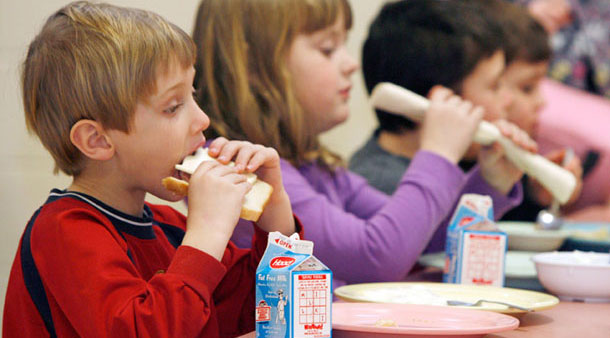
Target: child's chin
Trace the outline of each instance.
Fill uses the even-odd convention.
[[[180,201],[184,199],[184,196],[178,195],[171,192],[166,193],[168,194],[164,194],[167,195],[161,198],[163,199],[170,202],[176,202]]]
[[[184,196],[179,195],[169,191],[164,188],[161,189],[165,189],[159,193],[151,193],[151,194],[160,199],[169,202],[176,202],[180,201],[184,199]]]

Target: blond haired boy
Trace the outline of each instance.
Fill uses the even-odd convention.
[[[159,16],[145,11],[77,1],[68,5],[51,16],[30,46],[23,68],[23,98],[28,128],[36,134],[54,158],[57,168],[74,178],[66,190],[54,189],[28,222],[11,271],[4,309],[3,336],[120,337],[134,336],[193,337],[235,336],[254,330],[254,273],[267,243],[267,231],[279,231],[290,236],[297,228],[281,178],[278,153],[274,150],[250,143],[218,139],[210,145],[223,164],[234,158],[237,165],[233,168],[214,162],[204,162],[190,178],[188,218],[169,207],[144,202],[147,192],[171,202],[182,199],[162,187],[161,179],[176,174],[174,165],[206,143],[202,131],[209,127],[209,120],[192,99],[195,47],[187,34]],[[238,249],[228,241],[238,220],[243,197],[250,187],[244,174],[251,171],[273,186],[274,191],[257,225],[252,250]]]

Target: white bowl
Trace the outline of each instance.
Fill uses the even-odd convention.
[[[571,251],[573,252],[555,252],[541,253],[533,256],[532,259],[535,264],[539,280],[546,289],[563,300],[574,301],[597,302],[610,302],[610,254],[591,252]]]
[[[508,250],[528,251],[545,252],[557,250],[573,232],[573,230],[560,229],[558,230],[544,230],[536,229],[535,224],[531,222],[497,222],[498,227],[508,235]]]

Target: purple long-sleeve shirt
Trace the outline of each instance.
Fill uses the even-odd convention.
[[[364,178],[345,169],[338,169],[333,175],[313,163],[296,168],[283,159],[281,164],[284,186],[290,198],[293,210],[305,227],[305,238],[314,242],[314,255],[327,265],[334,273],[334,287],[351,283],[394,281],[403,279],[421,254],[428,246],[428,251],[441,251],[444,247],[446,226],[460,196],[464,193],[476,193],[490,195],[494,202],[494,211],[496,219],[521,202],[522,189],[518,183],[506,197],[489,186],[482,178],[477,167],[466,174],[459,168],[438,155],[420,150],[414,157],[394,194],[390,197],[368,185]],[[240,247],[251,246],[252,226],[241,221],[231,239]]]

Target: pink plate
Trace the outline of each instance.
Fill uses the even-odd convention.
[[[519,322],[516,318],[506,315],[493,312],[440,306],[407,304],[357,303],[350,303],[334,302],[332,310],[333,337],[341,338],[374,337],[384,338],[397,337],[444,337],[448,336],[471,337],[480,337],[490,333],[512,330],[518,327]],[[389,320],[395,323],[397,327],[385,327],[375,326],[379,320]]]

